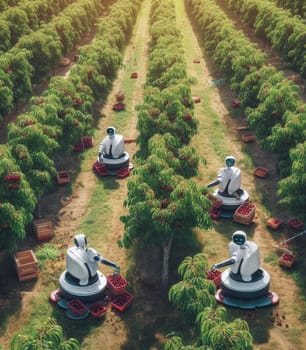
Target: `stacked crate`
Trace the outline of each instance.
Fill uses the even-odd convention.
[[[17,252],[14,257],[16,267],[18,275],[19,281],[23,281],[31,279],[38,278],[38,264],[37,259],[35,255],[32,250],[27,250],[25,251]]]

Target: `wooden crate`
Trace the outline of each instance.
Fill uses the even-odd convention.
[[[266,224],[267,226],[268,227],[273,229],[276,230],[283,224],[283,220],[280,219],[275,217],[273,217],[268,219]]]
[[[19,281],[23,281],[31,279],[38,278],[38,264],[37,259],[33,251],[31,250],[27,250],[25,251],[17,252],[14,257],[19,280]]]
[[[34,230],[36,237],[39,242],[43,241],[47,241],[51,239],[53,236],[53,226],[52,222],[47,219],[40,219],[38,220],[34,220],[33,223]]]
[[[57,184],[62,185],[60,184],[65,184],[69,183],[71,179],[70,180],[70,175],[68,171],[58,171],[56,177]]]
[[[255,167],[254,174],[255,176],[261,178],[266,178],[268,175],[268,169],[267,169],[263,167],[257,167],[256,169]]]
[[[236,210],[233,216],[233,221],[246,225],[249,225],[252,221],[255,215],[256,206],[257,205],[246,202],[242,204],[236,209]]]

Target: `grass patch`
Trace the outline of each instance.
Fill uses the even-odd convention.
[[[39,268],[41,268],[45,267],[47,261],[53,261],[57,260],[57,259],[60,254],[60,250],[57,248],[51,243],[45,243],[37,249],[35,250],[35,254],[38,261]]]
[[[279,258],[277,254],[273,252],[270,253],[264,256],[264,262],[267,263],[271,264],[272,265],[278,265],[278,260]]]

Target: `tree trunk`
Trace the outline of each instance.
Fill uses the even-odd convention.
[[[163,249],[163,267],[161,285],[162,283],[162,289],[165,291],[168,285],[169,273],[169,266],[170,252],[173,240],[173,238],[171,238],[171,239],[165,242],[162,247]]]

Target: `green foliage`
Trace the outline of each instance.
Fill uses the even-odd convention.
[[[306,189],[306,142],[299,144],[294,148],[290,152],[289,156],[292,163],[292,170],[291,175],[281,180],[279,183],[277,192],[280,197],[280,204],[285,206],[291,209],[296,215],[300,216],[306,220],[304,205],[306,198],[305,187]]]
[[[0,34],[0,53],[1,51],[3,52],[7,51],[7,50],[10,46],[11,39],[11,35],[9,25],[6,20],[0,18],[0,25],[1,29]]]
[[[299,71],[306,77],[303,67],[305,60],[306,48],[305,50],[306,28],[305,22],[298,16],[293,16],[289,11],[284,8],[291,8],[293,13],[301,15],[305,14],[306,4],[297,4],[297,1],[290,1],[291,5],[285,3],[285,6],[279,7],[273,2],[265,0],[259,0],[237,1],[227,0],[228,6],[236,11],[245,23],[253,27],[258,35],[264,37],[272,44],[272,48],[278,51],[284,60],[290,64],[290,66]],[[285,1],[275,1],[280,3]],[[298,8],[301,12],[296,12]]]
[[[30,51],[31,53],[30,63],[35,69],[33,73],[33,82],[37,83],[41,81],[46,75],[55,65],[58,62],[62,55],[62,45],[59,37],[56,31],[49,29],[42,29],[32,33],[30,35],[21,37],[18,43],[18,47],[26,49]]]
[[[45,243],[39,248],[35,250],[35,254],[37,258],[40,265],[43,266],[46,260],[47,261],[56,261],[60,253],[59,249],[54,246],[53,244],[49,243]]]
[[[35,325],[30,333],[24,334],[18,334],[14,336],[11,342],[10,346],[10,350],[39,350],[43,349],[50,350],[79,350],[80,348],[79,342],[73,338],[65,339],[63,333],[61,326],[59,326],[53,318],[47,318],[42,322],[41,320]]]
[[[169,293],[169,300],[177,306],[183,319],[191,324],[195,323],[196,335],[196,345],[191,345],[185,348],[181,338],[177,336],[170,336],[165,345],[165,349],[203,349],[234,350],[238,349],[243,350],[249,350],[253,349],[253,341],[247,322],[240,319],[236,319],[231,322],[227,322],[227,310],[223,307],[217,305],[214,295],[215,293],[215,286],[211,281],[206,279],[207,263],[206,256],[200,253],[192,257],[186,257],[177,269],[182,280],[170,288]]]
[[[261,85],[258,96],[260,102],[257,108],[253,110],[247,108],[247,118],[250,126],[256,129],[256,134],[259,139],[264,139],[271,134],[271,130],[276,123],[284,124],[283,116],[286,111],[293,111],[297,109],[298,88],[291,80],[284,79],[276,84],[271,81],[267,81]]]
[[[187,256],[180,265],[178,269],[179,274],[183,280],[179,282],[171,287],[168,294],[169,301],[178,307],[182,318],[189,323],[194,324],[197,316],[207,306],[212,306],[216,303],[214,295],[215,291],[215,286],[211,281],[206,278],[207,264],[207,260],[203,254],[198,254],[192,258]]]
[[[9,8],[5,13],[4,18],[7,22],[9,27],[10,33],[11,38],[10,39],[11,41],[10,46],[14,45],[22,35],[30,34],[29,20],[26,12],[22,9],[18,7],[12,7],[14,8]]]
[[[18,240],[22,239],[26,236],[25,226],[31,222],[32,216],[37,200],[33,191],[29,183],[24,175],[20,170],[13,156],[9,147],[2,145],[0,148],[0,201],[0,250],[5,249],[14,250],[17,246]]]
[[[5,73],[2,67],[0,69],[0,98],[1,102],[0,107],[0,120],[2,120],[2,117],[6,115],[11,109],[13,105],[13,93],[12,89],[13,85],[9,77],[9,73]],[[0,66],[2,66],[1,63],[1,57],[0,60]]]

